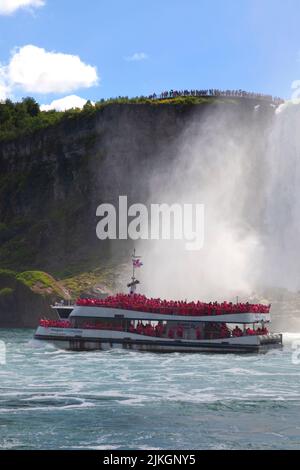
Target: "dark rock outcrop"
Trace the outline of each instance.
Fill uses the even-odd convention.
[[[27,286],[16,278],[15,273],[7,271],[7,272],[0,272],[0,328],[14,328],[18,327],[27,328],[35,328],[40,318],[46,314],[50,319],[55,317],[50,307],[53,296],[42,295],[35,293]]]

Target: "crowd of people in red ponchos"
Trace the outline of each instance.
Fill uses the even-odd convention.
[[[67,320],[55,320],[41,319],[39,323],[40,326],[47,328],[70,328],[72,327],[70,322]]]
[[[238,337],[247,335],[264,335],[268,334],[268,330],[266,327],[258,328],[256,330],[249,328],[248,328],[243,332],[237,325],[232,331],[232,336],[234,337]]]
[[[201,335],[201,330],[200,333],[200,337],[197,336],[197,339],[203,339],[203,335],[205,339],[212,339],[227,338],[231,337],[231,332],[226,323],[209,323],[205,325],[205,330]]]
[[[108,323],[101,322],[97,323],[93,323],[85,322],[87,323],[83,323],[80,327],[84,329],[106,330],[120,331],[124,331],[124,329],[121,324],[115,324],[107,322]]]
[[[91,329],[100,330],[100,329],[107,330],[111,330],[122,331],[125,329],[120,325],[114,325],[110,323],[105,323],[101,322],[92,324],[93,323],[86,322],[81,325],[81,328],[86,329]],[[73,328],[73,327],[70,321],[64,320],[55,320],[41,319],[39,324],[43,327],[48,328]]]
[[[129,328],[129,332],[131,333],[135,333],[148,336],[154,336],[161,337],[165,335],[166,333],[166,326],[161,323],[163,322],[160,322],[155,326],[150,323],[144,324],[145,323],[139,321],[136,326],[132,323],[130,324]]]
[[[270,305],[243,303],[235,303],[225,301],[221,303],[215,302],[206,303],[202,302],[170,301],[158,299],[148,298],[143,295],[137,294],[116,294],[118,295],[108,297],[104,299],[77,299],[77,306],[87,306],[114,308],[152,313],[180,315],[195,316],[230,314],[243,313],[269,313],[270,309]]]
[[[243,330],[237,326],[231,331],[225,323],[216,323],[212,322],[207,324],[203,330],[199,325],[195,329],[195,335],[198,340],[203,339],[214,339],[254,335],[261,335],[268,334],[268,331],[266,327],[259,328],[255,330],[250,328]],[[136,326],[132,321],[128,327],[128,332],[147,336],[166,337],[171,338],[169,339],[183,338],[184,334],[184,328],[182,325],[178,324],[172,327],[167,330],[166,325],[159,321],[155,326],[151,322],[145,323],[139,320]],[[103,330],[124,331],[124,328],[121,324],[117,325],[107,322],[92,323],[86,322],[81,325],[81,328],[86,329]],[[66,320],[52,320],[40,319],[40,326],[47,328],[73,328],[70,322]]]

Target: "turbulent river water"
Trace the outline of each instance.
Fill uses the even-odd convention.
[[[300,365],[292,362],[292,339],[300,339],[300,335],[284,334],[285,346],[283,350],[275,350],[263,355],[246,355],[152,354],[114,350],[106,352],[77,353],[61,351],[49,345],[41,345],[32,339],[32,330],[0,330],[0,339],[6,343],[6,364],[0,365],[0,449],[239,449],[300,449]]]

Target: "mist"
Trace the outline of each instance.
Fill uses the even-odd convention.
[[[233,300],[237,296],[247,300],[255,297],[256,293],[265,288],[286,288],[295,291],[300,288],[299,222],[300,218],[299,194],[300,182],[299,158],[300,154],[300,134],[296,131],[300,120],[300,106],[285,107],[279,112],[265,104],[265,108],[253,106],[249,120],[249,111],[246,119],[238,112],[215,107],[200,118],[196,115],[173,145],[175,157],[171,163],[162,157],[162,163],[149,182],[151,196],[148,203],[202,203],[205,207],[204,234],[205,233],[204,247],[198,251],[185,251],[185,241],[148,240],[139,242],[138,250],[144,259],[144,266],[139,276],[143,284],[143,292],[151,297],[214,300]]]
[[[300,136],[299,132],[300,116],[300,105],[282,107],[282,112],[276,113],[276,118],[268,137],[267,157],[268,171],[266,194],[266,205],[265,212],[268,231],[265,241],[266,248],[265,269],[266,275],[273,285],[288,288],[295,291],[300,289],[300,169]]]

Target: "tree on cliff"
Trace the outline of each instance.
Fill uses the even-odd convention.
[[[29,133],[37,129],[43,128],[56,122],[60,118],[62,113],[51,112],[47,113],[42,113],[38,104],[34,98],[26,97],[20,102],[12,102],[9,98],[3,102],[0,102],[0,141],[17,137],[19,135]]]
[[[32,117],[33,117],[37,116],[40,112],[40,108],[38,102],[37,104],[36,100],[30,97],[25,97],[27,98],[23,98],[22,103],[21,103],[26,110],[27,114],[28,114]]]

